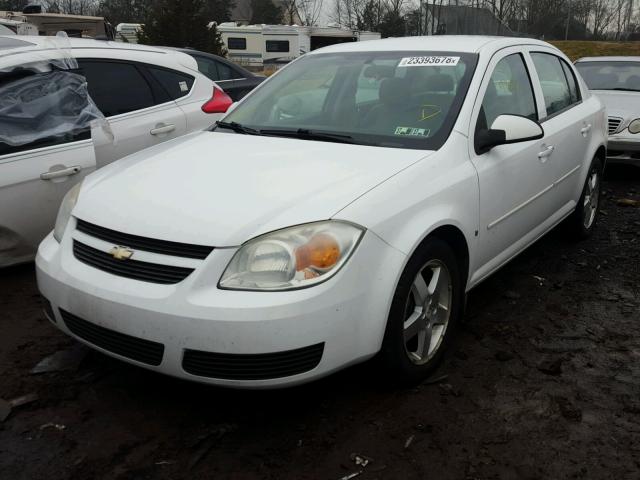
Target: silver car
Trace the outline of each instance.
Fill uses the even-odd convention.
[[[587,57],[579,59],[575,64],[578,70],[591,90],[600,97],[607,109],[608,115],[608,161],[640,165],[640,57],[626,56],[604,56],[602,57]]]

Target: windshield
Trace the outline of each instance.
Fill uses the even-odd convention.
[[[640,62],[620,61],[604,62],[606,61],[599,61],[597,62],[580,62],[576,63],[576,67],[591,90],[621,90],[640,91]]]
[[[467,53],[437,52],[351,52],[345,53],[315,54],[304,56],[284,69],[243,102],[225,118],[226,128],[218,127],[219,131],[231,131],[228,124],[235,122],[235,131],[240,131],[237,124],[246,128],[240,133],[271,135],[399,148],[438,149],[448,137],[462,104],[477,61],[476,55]]]

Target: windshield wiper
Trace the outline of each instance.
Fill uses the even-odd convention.
[[[263,135],[282,136],[290,137],[309,140],[315,140],[342,143],[354,144],[359,142],[354,141],[353,137],[349,135],[329,132],[314,131],[308,129],[300,128],[295,130],[281,129],[264,129],[259,132]]]
[[[233,131],[237,133],[253,135],[260,135],[261,133],[259,130],[244,126],[238,122],[234,122],[216,121],[216,127],[228,129]]]
[[[613,90],[622,91],[626,91],[639,92],[640,90],[636,89],[620,87],[616,87],[616,88],[611,89]]]

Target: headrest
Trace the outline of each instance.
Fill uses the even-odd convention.
[[[379,98],[382,103],[389,104],[397,103],[399,101],[408,94],[406,87],[406,82],[403,78],[385,78],[381,83],[379,89]]]
[[[390,65],[369,65],[364,71],[364,78],[389,78],[395,76],[395,67]]]
[[[630,75],[625,82],[625,87],[628,88],[633,89],[640,90],[640,76],[638,75]]]
[[[617,75],[610,73],[608,74],[598,73],[592,76],[592,81],[593,87],[591,88],[595,88],[604,87],[602,88],[610,87],[618,83],[618,79]]]
[[[433,92],[450,92],[454,90],[454,84],[453,79],[451,76],[444,74],[436,74],[426,78],[427,90]]]

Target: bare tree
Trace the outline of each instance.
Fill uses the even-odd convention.
[[[310,26],[316,25],[322,12],[323,4],[323,0],[293,0],[296,5],[297,14],[303,25]]]
[[[55,12],[76,15],[95,15],[98,9],[98,0],[44,0],[42,3],[43,7],[49,12]]]

